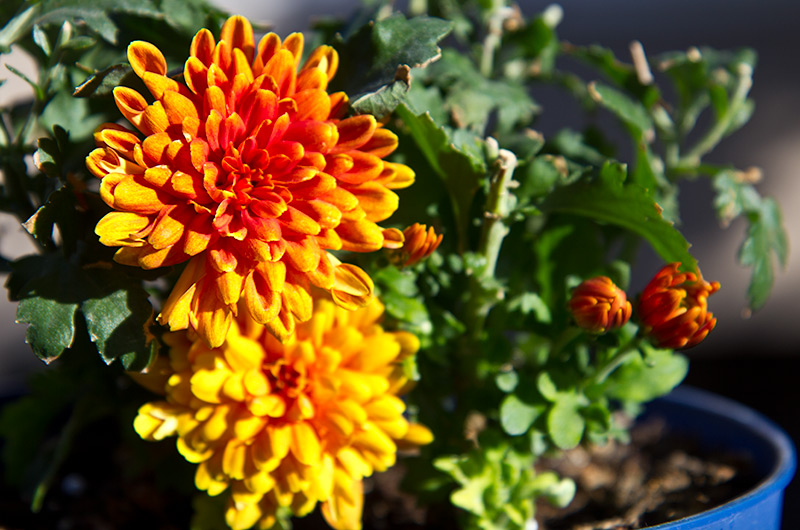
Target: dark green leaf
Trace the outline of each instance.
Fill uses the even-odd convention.
[[[368,108],[381,111],[378,116],[384,115],[402,100],[405,80],[395,88],[384,89],[380,96],[374,94],[397,80],[398,69],[420,67],[439,57],[440,51],[437,43],[452,30],[450,22],[430,17],[418,17],[407,20],[401,13],[389,17],[364,26],[346,41],[337,46],[342,62],[330,90],[344,90],[355,102],[365,98],[370,102]]]
[[[417,145],[434,171],[444,182],[450,194],[453,205],[454,214],[460,231],[465,231],[469,221],[469,209],[486,171],[485,161],[479,157],[477,147],[469,147],[468,143],[462,140],[460,148],[455,145],[453,135],[449,130],[436,125],[429,114],[415,115],[404,104],[397,108],[398,114],[408,128]],[[478,139],[473,137],[473,146],[479,145]]]
[[[163,16],[150,0],[43,0],[41,13],[35,20],[36,24],[42,25],[53,24],[61,24],[65,21],[77,22],[82,21],[92,30],[112,44],[116,44],[118,28],[109,15],[115,13],[128,13],[143,16],[158,18]]]
[[[652,199],[647,190],[636,185],[625,183],[626,170],[623,164],[609,162],[604,165],[597,179],[588,182],[584,180],[572,185],[555,189],[541,206],[542,211],[561,212],[588,217],[597,221],[617,225],[646,239],[657,253],[667,262],[680,262],[688,270],[696,270],[696,261],[688,251],[690,245],[673,225],[662,217],[659,207]]]
[[[392,112],[401,103],[405,101],[409,88],[409,80],[400,78],[384,86],[373,92],[369,92],[359,97],[350,104],[351,111],[355,114],[370,114],[377,117],[381,117]]]
[[[74,89],[73,97],[99,97],[110,96],[114,88],[121,85],[129,86],[138,79],[129,64],[119,64],[110,67],[91,76]]]
[[[139,286],[130,286],[111,291],[110,285],[119,284],[118,276],[109,271],[93,271],[92,280],[97,286],[96,295],[80,304],[86,321],[87,329],[90,337],[104,361],[109,364],[119,357],[127,370],[139,370],[148,366],[155,353],[155,344],[148,328],[152,321],[153,311],[146,291]]]
[[[105,121],[105,117],[100,114],[91,114],[87,99],[73,98],[68,92],[59,92],[45,107],[40,118],[42,125],[46,128],[51,129],[58,124],[69,132],[71,138],[76,142],[90,137],[98,125]]]
[[[45,362],[49,363],[59,357],[64,350],[72,345],[75,336],[74,321],[74,313],[78,306],[76,303],[64,303],[57,300],[36,296],[20,300],[17,311],[17,323],[29,324],[26,334],[26,341],[37,356]],[[57,278],[51,281],[42,281],[38,288],[44,290],[53,290],[57,288]]]

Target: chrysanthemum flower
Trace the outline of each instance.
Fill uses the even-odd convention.
[[[378,323],[384,309],[377,299],[362,309],[347,312],[327,299],[317,299],[311,320],[298,325],[295,334],[282,344],[243,311],[232,325],[222,346],[211,349],[191,331],[169,334],[171,374],[166,385],[166,400],[143,405],[133,425],[142,438],[157,440],[177,434],[177,448],[186,459],[197,464],[196,486],[212,495],[231,490],[226,520],[233,529],[272,526],[278,506],[289,507],[298,517],[307,514],[321,501],[324,518],[337,530],[361,528],[362,478],[394,465],[398,445],[430,443],[432,435],[424,426],[409,423],[404,416],[405,404],[398,396],[410,387],[401,360],[415,354],[419,341],[408,332],[385,332]]]
[[[437,235],[433,227],[428,228],[425,224],[416,223],[407,227],[401,232],[395,229],[389,229],[384,232],[387,240],[384,247],[396,249],[392,255],[392,261],[402,266],[410,266],[430,256],[439,246],[443,238],[441,234]]]
[[[247,20],[236,15],[225,22],[219,43],[206,28],[195,35],[183,73],[184,84],[168,76],[165,58],[154,45],[139,41],[129,44],[128,61],[155,99],[151,99],[125,86],[113,90],[118,108],[137,131],[105,123],[95,133],[97,148],[87,157],[87,167],[102,180],[100,195],[114,210],[98,223],[96,231],[104,245],[120,247],[115,256],[117,262],[149,269],[188,262],[158,320],[175,330],[193,327],[211,346],[220,346],[241,299],[250,315],[281,339],[289,335],[297,322],[310,319],[312,303],[308,289],[311,284],[333,293],[334,300],[352,309],[369,301],[373,284],[367,275],[352,265],[337,266],[326,250],[375,251],[384,245],[383,229],[377,225],[397,209],[398,197],[392,190],[410,185],[415,175],[408,167],[382,160],[397,146],[397,137],[368,114],[343,119],[348,100],[345,94],[325,91],[338,66],[338,54],[329,46],[317,47],[298,71],[303,45],[303,35],[296,33],[283,40],[270,32],[255,45],[252,27]]]
[[[632,307],[626,296],[625,292],[615,285],[611,279],[605,276],[599,276],[585,280],[573,290],[569,304],[570,310],[578,326],[594,333],[603,333],[620,327],[628,321],[632,312]]]
[[[643,290],[638,305],[637,312],[645,332],[653,338],[658,346],[666,348],[688,348],[701,342],[715,326],[717,320],[708,309],[707,298],[721,287],[719,282],[707,282],[699,274],[679,271],[680,263],[672,263],[662,268]]]

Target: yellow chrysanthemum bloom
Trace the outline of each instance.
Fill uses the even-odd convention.
[[[132,88],[118,87],[113,92],[118,108],[138,132],[115,124],[104,124],[95,133],[96,148],[87,158],[87,168],[102,181],[100,192],[104,201],[114,209],[97,224],[96,231],[104,245],[120,247],[115,256],[117,262],[149,269],[188,262],[158,319],[174,331],[192,326],[212,347],[221,345],[241,300],[249,315],[281,339],[291,334],[296,322],[311,318],[310,284],[330,292],[337,303],[354,310],[372,298],[372,280],[358,267],[337,262],[326,250],[374,251],[384,247],[384,230],[376,224],[390,216],[399,205],[394,189],[410,186],[415,176],[408,167],[382,160],[397,147],[397,137],[368,114],[342,119],[347,106],[347,95],[325,91],[339,64],[336,50],[327,46],[316,48],[298,71],[304,37],[297,32],[283,40],[271,32],[256,45],[249,21],[236,15],[225,22],[219,43],[206,28],[195,35],[183,73],[183,84],[168,76],[165,58],[154,45],[137,40],[128,46],[128,61],[154,97],[152,104]]]
[[[196,486],[212,495],[231,490],[226,522],[234,529],[273,526],[278,506],[289,507],[294,514],[302,517],[322,501],[322,511],[329,524],[338,530],[361,528],[362,478],[394,465],[398,445],[430,443],[433,435],[422,425],[409,423],[403,415],[406,406],[399,396],[410,386],[400,362],[418,350],[418,339],[405,331],[387,332],[378,324],[384,309],[378,300],[355,312],[342,309],[328,299],[316,299],[312,319],[297,326],[295,334],[282,344],[244,312],[233,322],[224,344],[212,350],[191,331],[167,335],[171,348],[165,400],[142,405],[133,425],[141,437],[156,441],[176,434],[178,451],[190,462],[197,463]]]

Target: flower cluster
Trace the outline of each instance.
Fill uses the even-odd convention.
[[[293,335],[282,343],[243,311],[232,324],[223,345],[212,349],[192,331],[173,333],[166,338],[171,347],[165,400],[142,405],[133,427],[144,439],[157,440],[177,434],[177,449],[190,462],[197,463],[196,486],[213,496],[231,490],[226,522],[234,529],[246,529],[258,523],[262,529],[272,527],[278,507],[288,507],[297,516],[307,515],[320,501],[325,519],[336,529],[360,528],[363,477],[394,465],[398,446],[430,443],[432,436],[425,426],[409,422],[403,415],[406,407],[400,397],[410,386],[401,361],[415,354],[419,340],[407,332],[385,332],[378,322],[384,309],[377,300],[357,311],[346,311],[326,298],[316,298],[312,319],[298,325]]]
[[[721,287],[718,282],[709,283],[696,273],[679,271],[680,263],[671,263],[662,268],[642,291],[637,308],[637,316],[643,326],[643,332],[655,342],[657,346],[665,348],[687,348],[700,343],[715,326],[717,320],[708,309],[707,298]],[[604,333],[623,325],[631,318],[632,308],[624,292],[605,276],[598,276],[584,281],[573,290],[569,305],[572,314],[578,326],[594,333]]]
[[[119,248],[114,257],[117,262],[149,269],[188,262],[158,319],[173,330],[192,328],[211,346],[220,346],[240,305],[281,340],[291,335],[297,322],[310,319],[312,308],[310,285],[329,291],[337,303],[354,310],[372,297],[372,280],[356,266],[339,264],[326,250],[375,251],[384,247],[384,230],[377,224],[397,210],[398,196],[391,190],[411,185],[415,175],[407,166],[382,160],[397,147],[397,137],[368,114],[346,118],[347,95],[325,91],[337,68],[338,54],[329,45],[316,48],[298,71],[304,37],[296,32],[283,41],[271,32],[255,44],[252,27],[245,18],[234,16],[224,24],[219,42],[205,28],[195,35],[183,72],[185,85],[168,76],[165,58],[154,45],[137,40],[128,46],[128,61],[156,100],[151,103],[132,88],[118,87],[113,91],[118,108],[137,131],[113,124],[104,124],[95,133],[96,148],[87,158],[88,169],[103,181],[100,190],[103,200],[114,209],[95,228],[103,244]]]

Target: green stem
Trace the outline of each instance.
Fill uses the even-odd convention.
[[[752,68],[741,63],[738,74],[738,82],[730,103],[726,111],[696,144],[686,154],[679,162],[678,166],[690,166],[699,164],[701,157],[710,151],[718,144],[728,131],[733,120],[738,114],[747,100],[747,95],[752,85]]]
[[[480,63],[479,67],[482,75],[488,78],[492,75],[494,60],[494,56],[501,43],[503,28],[503,24],[509,12],[507,7],[500,5],[495,7],[490,16],[487,27],[487,33],[484,39],[481,51]]]
[[[638,353],[638,338],[634,337],[616,349],[616,351],[607,359],[596,367],[596,371],[594,376],[589,379],[592,384],[598,384],[604,381],[622,364]]]
[[[508,232],[505,222],[510,213],[510,196],[509,189],[513,180],[513,172],[517,165],[517,158],[511,151],[500,149],[495,165],[496,169],[490,181],[490,188],[484,211],[484,221],[477,251],[478,255],[485,257],[485,265],[480,272],[470,276],[469,289],[469,300],[467,308],[467,322],[474,337],[478,337],[482,332],[486,316],[498,299],[484,288],[484,283],[494,277],[499,253],[504,239]]]

